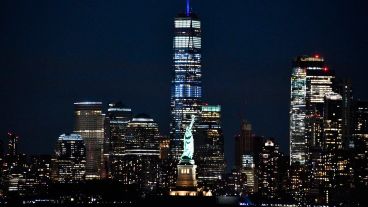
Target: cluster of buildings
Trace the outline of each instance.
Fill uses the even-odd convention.
[[[368,176],[368,101],[363,101],[353,96],[352,82],[345,79],[338,79],[333,70],[328,67],[323,57],[316,55],[311,56],[299,56],[294,59],[291,73],[290,116],[289,128],[290,136],[290,150],[288,156],[280,151],[277,142],[273,139],[255,135],[252,131],[252,125],[245,120],[241,125],[240,133],[235,137],[235,168],[232,172],[233,176],[228,176],[227,187],[237,193],[244,193],[254,195],[260,199],[274,202],[278,200],[285,202],[320,205],[329,204],[341,204],[356,205],[363,200],[368,188],[367,180]]]
[[[171,85],[171,114],[170,133],[167,137],[160,134],[158,123],[147,114],[134,114],[131,108],[118,101],[109,103],[106,111],[102,102],[74,102],[74,131],[67,133],[63,133],[55,140],[54,153],[50,155],[27,156],[18,150],[19,137],[13,132],[8,133],[8,145],[6,154],[1,150],[5,147],[0,146],[1,178],[0,198],[15,195],[43,195],[49,191],[50,186],[84,184],[89,181],[112,180],[126,186],[133,186],[141,196],[152,195],[158,196],[168,195],[177,182],[177,166],[183,151],[183,137],[193,115],[197,118],[193,128],[195,146],[193,159],[196,163],[195,186],[203,195],[234,196],[246,197],[254,201],[325,205],[340,202],[353,202],[350,196],[357,192],[367,191],[368,183],[368,101],[362,101],[353,97],[351,81],[337,79],[333,71],[327,67],[324,58],[317,55],[297,57],[293,63],[291,76],[290,123],[290,156],[280,152],[278,144],[275,139],[255,135],[250,122],[244,120],[241,124],[239,134],[235,136],[234,168],[227,174],[224,154],[224,138],[221,126],[221,106],[216,104],[211,105],[202,100],[201,67],[201,21],[188,4],[186,12],[177,16],[174,21],[173,54],[173,79]],[[91,201],[98,201],[99,197],[93,197]],[[66,197],[72,201],[78,198]]]
[[[290,130],[290,165],[293,169],[290,173],[295,177],[296,181],[293,186],[295,191],[294,196],[303,201],[322,203],[329,203],[335,200],[347,199],[352,193],[351,189],[367,189],[367,167],[368,107],[368,101],[363,101],[353,96],[352,84],[349,80],[341,79],[327,66],[323,57],[316,56],[304,56],[296,58],[294,62],[291,78]]]

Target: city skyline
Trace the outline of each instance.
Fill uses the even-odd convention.
[[[111,3],[100,9],[98,3],[68,3],[62,7],[56,3],[51,3],[43,10],[44,2],[34,5],[35,10],[25,10],[26,4],[9,3],[1,8],[7,11],[1,12],[8,17],[3,26],[9,30],[1,35],[3,44],[1,67],[2,87],[1,94],[5,99],[1,106],[3,115],[0,131],[3,140],[9,130],[16,132],[20,137],[22,150],[28,153],[50,153],[58,136],[68,130],[72,133],[73,125],[73,103],[79,101],[102,101],[106,110],[109,102],[120,100],[136,113],[145,112],[158,121],[161,134],[169,135],[169,116],[170,84],[172,65],[171,57],[173,33],[173,17],[180,12],[184,12],[184,1],[169,2],[159,3],[146,2],[149,6],[157,6],[156,12],[143,8],[142,17],[137,17],[136,22],[143,23],[147,14],[150,18],[147,22],[147,28],[140,28],[130,19],[133,23],[127,21],[128,9],[122,14]],[[287,8],[280,8],[287,3],[239,3],[241,8],[246,8],[250,12],[245,15],[238,14],[236,4],[226,3],[220,13],[215,11],[215,7],[221,4],[215,1],[209,9],[205,3],[194,0],[192,9],[199,14],[202,21],[203,39],[203,99],[222,106],[226,159],[232,165],[234,135],[239,132],[242,117],[252,123],[255,134],[276,138],[282,151],[287,152],[289,139],[288,132],[288,121],[291,63],[296,56],[318,54],[324,57],[329,68],[333,69],[340,77],[350,76],[353,83],[354,96],[364,99],[368,98],[364,90],[368,86],[363,77],[367,74],[363,60],[367,43],[364,37],[368,32],[358,25],[366,25],[362,2],[347,5],[337,1],[334,7],[329,8],[329,3],[319,1],[318,6],[309,6],[305,3],[290,3]],[[294,7],[298,8],[298,4],[307,12],[313,12],[316,16],[303,14],[310,29],[303,35],[295,31],[302,28],[297,20],[290,20],[289,24],[283,24],[282,20],[288,19],[287,10],[295,15]],[[157,33],[141,34],[131,43],[125,41],[125,29],[118,30],[114,27],[119,21],[133,30],[130,35],[141,32],[146,33],[152,26]],[[337,23],[329,25],[330,14],[347,12],[346,17],[333,16]],[[59,19],[65,10],[71,12],[71,18]],[[269,17],[258,15],[256,11],[267,11],[271,13]],[[137,3],[130,2],[124,5],[128,8],[137,8]],[[23,8],[15,14],[8,13],[15,7]],[[294,31],[300,38],[287,35],[287,31]],[[152,21],[152,15],[156,15],[164,21]],[[250,24],[241,29],[245,17],[250,18],[244,22]],[[113,20],[112,23],[104,25],[106,20]],[[249,40],[241,39],[248,33]],[[46,12],[56,10],[56,15]],[[84,13],[78,14],[78,9],[82,9]],[[51,25],[53,21],[58,22],[56,26]],[[112,13],[107,14],[108,9],[112,9]],[[98,87],[90,87],[98,82]],[[271,17],[280,17],[273,21]],[[61,34],[55,34],[59,31],[65,32]],[[20,25],[17,29],[12,25]],[[157,47],[160,52],[155,54]],[[95,52],[87,51],[93,48]],[[281,10],[276,12],[272,8]],[[334,31],[332,37],[330,31]],[[87,33],[81,31],[92,31]]]
[[[18,9],[5,18],[5,35],[0,33],[5,53],[0,53],[0,67],[4,67],[5,92],[1,107],[3,113],[0,132],[4,129],[6,136],[0,138],[0,205],[11,206],[107,205],[118,206],[139,206],[143,203],[156,206],[188,206],[192,205],[231,206],[366,206],[368,189],[368,101],[364,77],[368,75],[364,61],[366,41],[364,34],[368,32],[364,26],[366,14],[362,2],[347,4],[343,2],[330,3],[304,2],[257,3],[243,2],[225,2],[219,11],[217,2],[192,4],[190,0],[181,0],[180,9],[168,18],[164,12],[157,14],[145,9],[174,10],[175,4],[146,2],[144,6],[131,2],[118,3],[72,2],[4,3],[7,10]],[[171,19],[170,30],[162,28],[168,26],[166,19]],[[121,6],[127,9],[126,13],[118,12]],[[168,54],[168,39],[171,47]]]

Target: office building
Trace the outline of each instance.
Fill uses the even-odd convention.
[[[354,104],[353,109],[354,114],[352,131],[353,135],[354,144],[353,149],[353,158],[352,160],[354,172],[354,183],[357,189],[366,189],[368,186],[368,101],[357,100]]]
[[[279,160],[281,156],[278,145],[271,139],[267,139],[263,144],[262,150],[259,156],[260,157],[260,161],[258,177],[258,189],[261,196],[265,199],[278,199],[279,185],[280,182],[279,177]]]
[[[145,114],[138,114],[128,123],[125,136],[126,143],[123,158],[124,165],[123,168],[123,183],[128,184],[135,184],[138,188],[144,192],[149,192],[156,189],[158,185],[159,176],[160,152],[160,138],[158,124],[149,116]]]
[[[105,120],[105,130],[104,153],[104,164],[105,176],[110,177],[117,180],[122,180],[122,160],[125,148],[125,136],[126,128],[128,124],[132,118],[132,109],[124,105],[120,102],[114,102],[109,104]]]
[[[102,171],[102,157],[104,134],[104,116],[102,113],[102,102],[78,102],[74,103],[75,109],[75,126],[74,133],[81,135],[85,145],[86,149],[86,173],[85,177],[87,180],[92,179],[100,179]]]
[[[59,136],[59,137],[56,143],[54,156],[53,161],[53,173],[52,177],[54,181],[61,183],[72,183],[79,182],[84,180],[86,169],[86,149],[83,138],[78,134],[63,134]]]
[[[173,158],[178,161],[183,151],[183,139],[185,128],[190,122],[191,116],[192,114],[199,118],[200,110],[200,103],[202,95],[202,89],[201,78],[202,74],[201,69],[201,22],[197,15],[190,10],[189,0],[187,3],[187,8],[185,13],[178,14],[174,21],[173,53],[174,51],[173,59],[174,65],[173,72],[174,76],[171,85],[171,122],[170,126],[171,148],[171,154]]]
[[[352,137],[352,130],[353,122],[352,124],[353,116],[353,99],[352,84],[350,80],[348,79],[340,79],[336,81],[335,82],[334,91],[342,96],[342,137],[343,149],[347,149],[351,148],[354,143],[354,141]]]
[[[16,157],[14,156],[18,155],[18,145],[19,139],[18,135],[14,134],[16,133],[8,132],[8,152],[7,154],[12,157]]]
[[[256,168],[254,163],[254,159],[253,155],[246,154],[242,156],[242,166],[240,170],[241,173],[245,174],[246,180],[246,187],[245,189],[246,193],[254,193],[258,191],[258,182],[256,172],[257,174]]]
[[[216,184],[217,180],[221,178],[225,172],[224,147],[224,140],[222,131],[221,126],[221,106],[217,105],[203,105],[201,108],[201,114],[197,128],[197,133],[195,139],[194,137],[195,143],[194,156],[198,167],[197,170],[198,176],[198,180],[199,184],[210,187]]]
[[[244,120],[241,124],[240,134],[236,135],[235,138],[235,165],[237,169],[241,169],[242,165],[242,160],[243,156],[247,155],[254,156],[254,145],[252,133],[252,126],[248,121]]]
[[[332,92],[334,76],[331,70],[326,66],[323,58],[318,55],[313,56],[304,56],[298,57],[294,60],[291,78],[291,92],[290,117],[290,164],[297,162],[304,164],[308,159],[309,147],[321,147],[322,131],[323,119],[322,115],[323,111],[323,106],[325,94]]]

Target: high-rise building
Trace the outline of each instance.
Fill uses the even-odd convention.
[[[368,101],[364,101],[358,100],[359,101],[355,101],[354,105],[353,134],[355,142],[359,145],[367,145],[368,147]]]
[[[26,155],[19,152],[18,147],[19,149],[19,136],[12,132],[8,132],[8,146],[7,153],[4,157],[4,164],[3,169],[5,174],[8,175],[12,174],[16,171],[23,171],[23,169],[19,170],[21,168],[26,164]]]
[[[330,93],[325,95],[325,99],[323,113],[323,143],[322,141],[323,157],[324,175],[326,175],[324,188],[326,188],[326,201],[328,202],[335,197],[336,199],[336,192],[334,196],[331,192],[335,192],[340,191],[340,193],[344,193],[351,186],[353,178],[353,174],[351,164],[349,159],[350,155],[348,149],[344,148],[343,137],[343,132],[344,124],[343,120],[344,116],[344,104],[343,99],[341,95],[336,93]]]
[[[137,114],[128,124],[125,136],[125,149],[123,157],[124,166],[123,166],[123,183],[128,184],[136,184],[139,189],[143,191],[153,191],[158,185],[159,176],[160,152],[160,138],[158,125],[152,118],[145,114]]]
[[[235,165],[237,169],[241,169],[242,165],[242,159],[244,155],[249,155],[254,156],[254,146],[252,132],[252,125],[247,121],[243,121],[241,124],[241,129],[239,134],[235,136]]]
[[[246,176],[246,189],[245,189],[247,193],[253,193],[258,191],[258,185],[257,181],[256,170],[254,162],[254,159],[253,155],[246,154],[242,156],[242,166],[240,171]]]
[[[273,139],[268,139],[264,142],[260,156],[260,163],[258,176],[259,190],[261,196],[266,199],[273,199],[277,198],[279,189],[279,168],[278,164],[281,156],[278,146]]]
[[[105,120],[105,130],[104,153],[104,160],[105,172],[106,176],[110,177],[110,175],[113,179],[120,180],[122,179],[122,158],[124,153],[125,147],[125,134],[126,128],[129,122],[132,118],[132,109],[124,105],[120,102],[109,103],[109,106]]]
[[[322,146],[325,151],[331,151],[332,153],[338,150],[343,148],[342,143],[342,118],[343,108],[342,104],[343,104],[341,95],[336,93],[330,93],[325,95],[325,100],[323,114],[324,123],[323,128],[323,135]]]
[[[3,143],[1,139],[0,141],[0,187],[1,185],[0,190],[0,197],[2,197],[1,195],[3,194],[4,186],[3,188],[4,184],[3,167],[4,156],[3,147]]]
[[[5,182],[6,187],[8,192],[16,192],[21,195],[24,195],[25,189],[25,178],[27,171],[27,164],[26,155],[19,152],[18,147],[19,138],[14,132],[8,132],[8,144],[7,153],[4,157],[3,167],[3,171]]]
[[[354,113],[353,126],[352,130],[353,132],[354,147],[353,154],[354,154],[352,162],[354,163],[353,170],[354,168],[354,180],[355,186],[359,189],[366,189],[368,185],[368,101],[357,100],[359,101],[355,101],[353,108]]]
[[[170,151],[170,139],[167,137],[161,136],[160,141],[160,158],[161,160],[165,160],[168,159]]]
[[[323,106],[325,94],[332,92],[332,85],[334,76],[331,70],[327,67],[326,67],[324,59],[318,55],[313,56],[305,56],[297,57],[293,63],[293,68],[291,78],[291,93],[290,116],[290,163],[298,162],[301,164],[307,163],[309,147],[320,147],[321,144],[323,119],[322,115],[323,111]]]
[[[8,132],[8,153],[7,153],[9,156],[16,157],[14,156],[18,155],[18,143],[19,139],[18,135],[14,134],[16,133]]]
[[[189,0],[187,3],[186,13],[178,14],[174,21],[173,56],[174,67],[173,73],[174,77],[171,86],[171,122],[170,126],[171,146],[171,155],[175,160],[179,160],[183,150],[183,138],[186,126],[190,123],[191,115],[199,117],[200,111],[200,101],[202,96],[201,75],[201,22],[197,15],[190,10]]]
[[[197,126],[197,133],[195,139],[195,147],[194,151],[195,157],[198,167],[197,173],[198,175],[198,181],[199,183],[209,187],[211,187],[207,185],[215,185],[217,180],[221,178],[225,172],[224,145],[224,140],[222,131],[221,126],[221,105],[205,105],[201,107],[201,113],[200,122]]]
[[[75,128],[74,132],[82,136],[86,149],[86,179],[100,179],[101,173],[102,156],[104,135],[104,116],[102,113],[102,102],[78,102],[74,103],[75,109]]]
[[[0,173],[2,173],[3,167],[4,154],[3,147],[3,143],[1,139],[0,141]]]
[[[59,136],[59,137],[56,143],[55,150],[55,154],[53,160],[53,173],[52,178],[56,181],[62,183],[69,183],[78,182],[84,179],[86,168],[85,170],[86,160],[86,149],[82,137],[78,134],[63,134]]]
[[[335,92],[341,95],[342,99],[342,137],[343,149],[347,149],[351,148],[354,143],[352,136],[352,123],[351,123],[353,118],[352,113],[353,101],[352,82],[348,79],[342,79],[337,81],[336,81],[334,89]]]

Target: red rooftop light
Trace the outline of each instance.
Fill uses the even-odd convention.
[[[324,67],[323,70],[325,72],[329,71],[328,70],[328,67]]]
[[[315,58],[319,58],[320,57],[319,54],[315,54]]]

